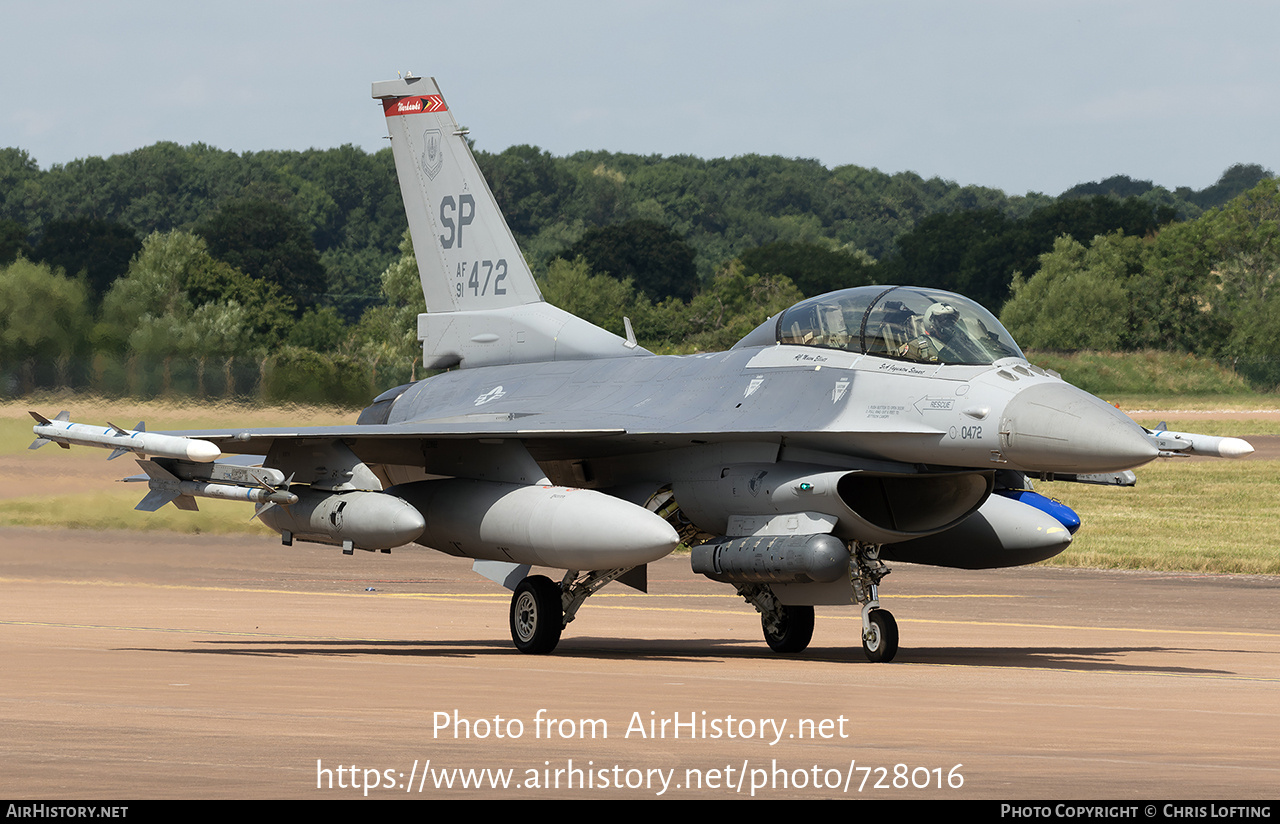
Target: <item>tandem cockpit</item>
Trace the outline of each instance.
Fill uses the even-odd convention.
[[[944,291],[902,286],[866,286],[837,291],[802,301],[765,322],[742,339],[734,348],[783,344],[835,349],[921,363],[959,365],[987,365],[1004,358],[1025,358],[1013,338],[992,314],[969,298]]]

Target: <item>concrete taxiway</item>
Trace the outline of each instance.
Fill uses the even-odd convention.
[[[897,564],[881,592],[902,627],[902,651],[892,665],[866,663],[858,643],[856,610],[820,607],[813,645],[800,656],[775,656],[763,645],[757,616],[727,588],[693,576],[682,556],[651,565],[649,596],[613,584],[587,602],[552,657],[522,656],[510,646],[507,594],[457,561],[423,549],[345,557],[334,547],[282,547],[268,538],[0,529],[0,760],[0,796],[39,799],[457,797],[800,797],[1079,799],[1265,799],[1280,785],[1280,578],[1026,568],[972,573]]]

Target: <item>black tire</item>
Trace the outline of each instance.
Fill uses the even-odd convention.
[[[545,576],[530,576],[522,580],[515,590],[511,601],[510,614],[510,628],[513,641],[518,650],[527,654],[548,654],[554,650],[560,639],[563,626],[563,612],[560,587]]]
[[[871,662],[889,663],[893,660],[898,650],[899,633],[896,621],[890,612],[880,609],[872,611],[869,616],[872,637],[863,639],[864,652]]]
[[[807,648],[813,635],[815,618],[813,606],[780,606],[781,615],[775,632],[771,632],[767,622],[762,618],[762,626],[765,639],[772,650],[781,653],[798,653]]]

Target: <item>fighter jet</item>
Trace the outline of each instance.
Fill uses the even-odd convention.
[[[354,425],[158,433],[91,427],[36,415],[36,443],[93,445],[142,454],[148,493],[138,508],[195,508],[196,497],[241,497],[289,545],[298,540],[376,552],[414,545],[473,560],[476,570],[513,590],[509,613],[512,640],[524,653],[550,653],[588,596],[614,580],[645,591],[646,565],[687,544],[692,572],[731,586],[760,613],[764,640],[778,653],[802,652],[812,638],[815,605],[856,605],[862,613],[860,640],[870,661],[890,662],[899,648],[896,620],[877,600],[889,560],[970,569],[1030,564],[1062,552],[1080,522],[1075,512],[1031,490],[1034,479],[1132,484],[1132,469],[1164,454],[1244,455],[1253,450],[1243,440],[1144,430],[1120,411],[1031,363],[993,315],[966,297],[938,290],[887,285],[847,289],[806,300],[763,322],[727,352],[659,357],[638,346],[628,323],[624,338],[546,303],[435,80],[410,76],[372,86],[389,131],[428,312],[417,317],[425,368],[444,372],[379,394]],[[530,573],[534,566],[556,570],[555,578]]]

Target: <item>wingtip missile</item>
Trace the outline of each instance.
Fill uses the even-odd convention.
[[[1234,458],[1244,457],[1254,452],[1254,449],[1250,443],[1242,439],[1231,437],[1221,438],[1217,446],[1218,454],[1223,457]]]
[[[31,410],[30,415],[38,422],[32,429],[37,438],[29,448],[34,449],[53,441],[64,448],[74,445],[92,446],[114,450],[111,458],[130,452],[158,457],[209,463],[221,456],[221,451],[215,444],[205,440],[146,432],[141,421],[137,431],[126,430],[112,424],[105,428],[70,422],[68,413],[64,410],[52,421]]]

